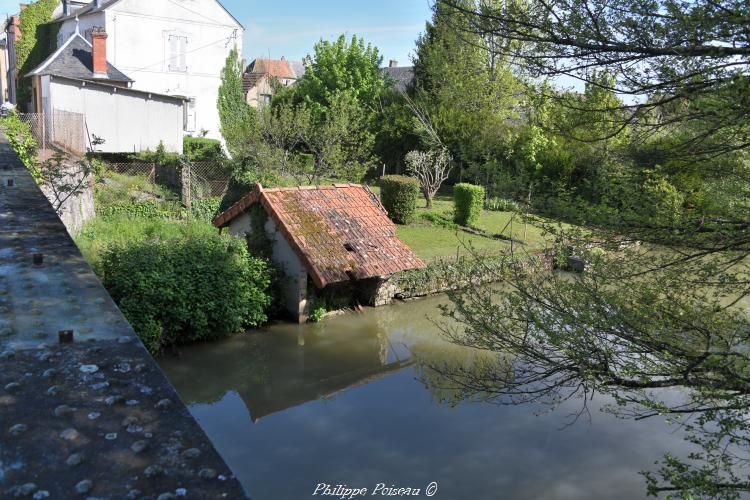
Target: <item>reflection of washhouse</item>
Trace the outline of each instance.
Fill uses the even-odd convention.
[[[396,359],[388,361],[388,338],[382,331],[374,336],[368,331],[364,334],[353,333],[344,335],[298,335],[296,349],[273,350],[267,359],[268,377],[260,384],[246,384],[238,388],[238,393],[245,403],[253,421],[257,421],[262,417],[312,401],[331,398],[349,389],[364,385],[411,365],[411,359]]]
[[[219,400],[229,391],[236,392],[244,402],[253,420],[309,402],[332,397],[344,391],[371,382],[413,364],[408,355],[397,353],[389,344],[387,335],[375,322],[353,324],[349,321],[328,321],[324,324],[299,326],[295,325],[282,325],[267,332],[257,333],[183,353],[179,361],[167,367],[168,376],[179,389],[182,397],[189,404],[211,403]],[[195,383],[195,373],[200,373],[200,383]]]

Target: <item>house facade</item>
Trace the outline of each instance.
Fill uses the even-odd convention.
[[[221,82],[220,74],[230,50],[236,47],[241,51],[244,28],[217,0],[93,0],[87,4],[65,0],[58,10],[54,23],[59,23],[58,47],[62,46],[77,30],[90,42],[93,28],[103,28],[108,35],[106,40],[107,58],[116,67],[133,80],[131,87],[133,90],[185,98],[183,132],[187,135],[200,135],[205,133],[208,138],[221,139],[219,117],[216,103]]]
[[[154,150],[162,143],[167,151],[181,153],[183,144],[184,98],[144,91],[133,88],[134,81],[107,60],[107,33],[100,27],[90,32],[93,45],[77,31],[53,54],[26,76],[32,80],[32,106],[34,112],[44,114],[44,135],[60,147],[64,142],[70,153],[81,154],[92,145],[93,139],[100,138],[104,141],[95,147],[97,151],[115,153]],[[75,119],[67,112],[83,115],[83,121]]]
[[[269,103],[276,90],[276,86],[291,86],[305,74],[305,67],[302,61],[289,61],[283,58],[279,60],[265,59],[255,59],[248,67],[243,75],[243,88],[248,104],[253,107],[259,107]]]
[[[383,297],[382,292],[393,274],[408,269],[422,268],[424,264],[396,234],[396,229],[376,195],[365,186],[350,184],[265,189],[258,183],[255,189],[215,219],[213,223],[216,227],[228,229],[231,235],[246,238],[250,246],[263,247],[285,274],[284,288],[286,310],[300,322],[306,321],[313,304],[324,302],[330,307],[344,307],[357,304],[382,305],[389,302],[392,297]]]

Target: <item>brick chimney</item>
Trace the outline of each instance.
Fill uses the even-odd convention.
[[[391,59],[389,62],[389,67],[392,68],[398,67],[398,61],[394,59]]]
[[[94,78],[108,78],[107,69],[106,47],[107,37],[107,33],[103,27],[94,27],[91,32],[92,46],[93,72]]]

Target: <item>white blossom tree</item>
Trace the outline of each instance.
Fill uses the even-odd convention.
[[[432,204],[432,200],[442,184],[448,177],[452,168],[452,157],[446,148],[424,152],[415,150],[408,153],[405,157],[405,161],[408,172],[418,179],[420,185],[420,189],[426,201],[427,208],[431,208]]]

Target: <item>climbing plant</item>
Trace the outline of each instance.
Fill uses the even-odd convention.
[[[16,44],[16,53],[18,73],[17,92],[17,102],[24,107],[31,99],[31,81],[23,76],[30,72],[55,50],[60,23],[48,24],[52,19],[53,12],[61,2],[58,0],[39,0],[28,5],[20,12],[20,38]]]

